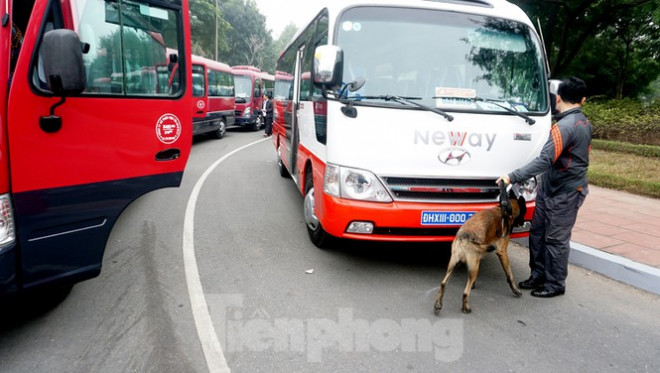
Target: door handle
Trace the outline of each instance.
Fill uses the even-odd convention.
[[[180,149],[175,148],[171,148],[158,152],[155,157],[156,161],[166,161],[175,160],[179,158],[181,154],[181,153]]]

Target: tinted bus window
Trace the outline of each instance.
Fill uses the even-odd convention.
[[[400,95],[420,98],[419,103],[448,110],[485,111],[503,111],[495,105],[476,104],[470,97],[481,97],[505,102],[517,111],[542,113],[548,110],[545,71],[542,49],[530,28],[522,23],[499,18],[453,12],[412,9],[363,7],[350,9],[342,15],[337,33],[337,41],[344,51],[344,81],[349,82],[359,77],[364,78],[366,82],[362,89],[350,94],[357,96]]]
[[[252,89],[252,79],[248,76],[240,76],[236,75],[234,80],[235,82],[235,96],[238,102],[246,102],[251,99],[253,94]]]
[[[195,97],[205,97],[205,84],[204,67],[199,65],[192,65],[192,73],[193,95]]]
[[[168,77],[171,72],[170,54],[183,55],[183,46],[173,30],[177,30],[179,20],[176,12],[162,7],[128,2],[110,2],[98,0],[76,0],[80,21],[77,31],[82,42],[90,45],[89,52],[83,55],[87,73],[87,88],[83,94],[97,94],[127,96],[180,96],[182,85],[180,81],[174,82]],[[163,76],[167,76],[168,86],[165,90]],[[183,79],[180,74],[176,79]]]
[[[223,72],[214,70],[209,70],[208,76],[209,82],[209,96],[220,97],[234,97],[234,79],[233,75],[227,72]]]

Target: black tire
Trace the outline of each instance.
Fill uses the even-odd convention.
[[[251,128],[253,131],[257,131],[261,129],[263,126],[263,117],[260,115],[258,115],[251,127]]]
[[[213,138],[217,139],[221,139],[225,135],[226,131],[226,125],[224,119],[221,119],[218,123],[219,127],[217,130],[212,133]]]
[[[306,174],[305,187],[305,193],[303,205],[303,210],[306,227],[310,239],[314,245],[321,249],[327,249],[331,247],[333,242],[333,237],[324,230],[314,212],[314,187],[312,179],[312,171],[308,170]]]
[[[279,173],[282,178],[288,178],[290,175],[288,171],[282,161],[279,150],[278,148],[277,160]]]

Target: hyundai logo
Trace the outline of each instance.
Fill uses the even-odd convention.
[[[438,154],[438,158],[440,161],[442,163],[449,166],[458,166],[467,163],[471,159],[471,155],[466,149],[458,147],[449,147],[444,149]]]

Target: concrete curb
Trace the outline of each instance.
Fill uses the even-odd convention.
[[[629,259],[610,254],[575,242],[570,242],[571,252],[569,258],[570,263],[601,274],[613,279],[641,289],[650,292],[660,295],[660,269],[643,264],[635,262]]]

